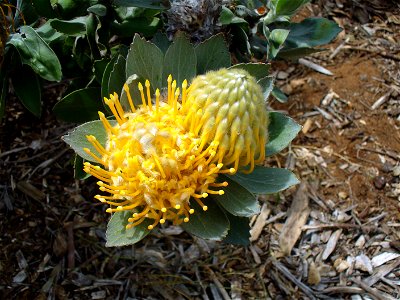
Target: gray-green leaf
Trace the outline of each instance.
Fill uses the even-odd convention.
[[[117,212],[113,214],[108,224],[106,232],[106,246],[111,247],[131,245],[137,243],[150,233],[150,229],[149,231],[146,227],[152,223],[151,219],[147,219],[137,226],[127,229],[124,227],[128,224],[128,220],[132,215],[134,211],[125,211],[123,212]]]
[[[231,60],[229,50],[227,46],[224,38],[222,34],[218,34],[208,39],[196,46],[195,50],[197,58],[197,74],[203,74],[210,70],[217,70],[221,68],[228,68],[231,64]]]
[[[269,75],[269,73],[270,65],[262,63],[239,63],[241,64],[236,64],[229,68],[230,69],[243,69],[247,71],[247,72],[258,80],[263,78]]]
[[[232,215],[233,214],[226,213],[226,215],[230,223],[230,228],[228,232],[228,234],[223,240],[223,242],[230,244],[245,246],[249,245],[250,243],[250,229],[249,218],[247,217],[240,217]]]
[[[221,180],[228,182],[228,186],[222,189],[226,192],[222,195],[216,195],[211,197],[216,201],[227,211],[233,215],[237,216],[248,217],[252,216],[260,212],[259,204],[255,196],[245,188],[234,181],[224,176],[221,176]]]
[[[39,81],[37,76],[29,66],[23,65],[14,75],[11,79],[15,93],[25,107],[33,114],[37,117],[41,117],[41,89]]]
[[[269,140],[266,146],[266,155],[269,156],[273,155],[279,152],[288,146],[291,141],[296,137],[298,133],[301,129],[301,126],[292,119],[279,112],[269,112],[269,125],[268,129],[269,135]]]
[[[185,79],[189,81],[196,75],[196,67],[197,63],[196,54],[193,46],[185,36],[181,34],[174,41],[168,49],[165,55],[164,61],[163,72],[163,78],[167,78],[171,73],[176,82],[178,87]]]
[[[22,63],[30,66],[38,75],[47,80],[52,81],[60,81],[62,76],[61,69],[61,65],[56,55],[46,42],[45,42],[33,28],[29,26],[22,26],[19,28],[20,32],[12,34],[11,38],[8,43],[12,44],[17,50],[20,56]]]
[[[299,183],[299,181],[295,175],[290,171],[286,169],[276,168],[267,168],[259,166],[256,166],[253,172],[249,174],[238,173],[232,176],[229,176],[230,178],[244,187],[251,192],[257,194],[271,194],[279,192]]]
[[[203,211],[201,207],[197,203],[194,199],[191,199],[191,206],[195,211],[194,215],[190,215],[190,219],[188,223],[183,223],[181,226],[188,232],[192,234],[201,238],[213,240],[220,240],[226,236],[228,232],[229,228],[229,222],[224,213],[215,202],[213,199],[208,199],[203,203],[208,206],[208,211]]]
[[[97,162],[93,157],[87,154],[83,149],[88,148],[95,154],[100,155],[97,151],[87,139],[86,136],[89,135],[94,135],[99,143],[105,147],[108,136],[106,131],[103,126],[102,122],[99,120],[88,122],[75,128],[66,135],[62,137],[63,141],[69,145],[79,156],[88,161]],[[110,124],[113,125],[117,122],[113,120],[109,120]]]
[[[144,80],[148,79],[151,83],[152,91],[154,92],[156,88],[161,88],[163,80],[162,76],[164,56],[161,50],[157,46],[150,42],[146,41],[136,34],[132,43],[127,57],[126,68],[126,78],[132,75],[136,74],[140,78]]]
[[[82,122],[94,120],[98,118],[98,111],[104,109],[103,103],[100,97],[101,93],[100,88],[95,87],[86,88],[77,90],[69,94],[63,98],[54,106],[53,111],[55,113],[56,117],[63,121],[80,123]]]

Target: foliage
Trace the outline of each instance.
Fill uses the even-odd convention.
[[[286,96],[274,86],[274,78],[270,76],[270,61],[277,59],[295,59],[322,50],[317,48],[330,42],[341,30],[335,23],[323,18],[308,18],[299,23],[290,22],[292,17],[309,0],[237,0],[214,11],[219,13],[219,22],[212,31],[219,33],[193,44],[184,32],[178,32],[172,40],[165,35],[168,14],[163,13],[172,6],[169,0],[120,0],[108,1],[86,0],[35,0],[29,1],[11,0],[0,3],[1,14],[0,59],[2,66],[0,70],[0,120],[4,114],[9,87],[13,88],[15,94],[26,108],[38,118],[42,112],[42,88],[49,82],[67,86],[65,93],[54,107],[53,111],[56,117],[66,122],[83,123],[63,138],[76,151],[75,168],[77,178],[88,177],[81,172],[85,161],[93,161],[93,157],[82,149],[94,147],[86,138],[88,134],[97,136],[99,144],[104,146],[108,136],[97,117],[97,111],[104,111],[111,124],[115,123],[110,110],[102,99],[114,93],[119,94],[123,109],[130,109],[129,99],[122,85],[126,83],[130,89],[134,105],[140,105],[140,94],[137,89],[138,83],[145,85],[145,80],[150,80],[152,95],[158,89],[163,90],[167,88],[165,78],[171,73],[178,83],[185,79],[190,80],[197,75],[222,68],[244,69],[255,78],[263,90],[265,100],[271,95],[282,102],[287,100]],[[251,174],[220,175],[221,179],[229,183],[225,194],[207,198],[209,210],[196,214],[183,226],[187,231],[200,237],[240,244],[248,243],[249,230],[248,217],[258,213],[259,209],[256,195],[279,192],[299,182],[293,173],[285,169],[257,167]],[[290,118],[278,112],[269,112],[269,140],[265,149],[267,155],[273,155],[286,148],[300,130],[300,126]],[[107,246],[116,246],[133,244],[146,236],[149,231],[146,222],[129,230],[124,229],[129,215],[124,212],[115,212],[110,220],[107,232]],[[201,19],[196,16],[186,16],[181,22],[197,22]],[[231,57],[240,63],[231,66]],[[194,28],[189,24],[185,24],[182,28]],[[263,63],[254,63],[255,59]]]
[[[228,182],[228,186],[224,188],[225,194],[207,198],[204,202],[208,207],[208,211],[203,211],[196,202],[192,201],[196,212],[187,223],[181,225],[186,231],[202,238],[220,240],[235,244],[248,244],[249,230],[248,218],[259,212],[259,206],[256,194],[275,194],[299,182],[293,173],[285,169],[256,167],[253,173],[247,175],[239,173],[235,175],[221,176],[220,180]],[[120,60],[124,67],[116,68],[118,61],[114,61],[114,70],[118,69],[123,74],[123,78],[110,92],[122,93],[122,84],[134,75],[136,79],[132,81],[131,91],[135,88],[138,82],[144,83],[145,79],[150,78],[155,82],[154,88],[164,88],[165,80],[160,80],[161,75],[172,71],[175,77],[189,79],[199,73],[203,73],[211,70],[230,66],[230,58],[229,53],[221,35],[215,36],[196,46],[192,45],[184,36],[178,36],[164,53],[154,44],[136,35],[125,59]],[[270,123],[268,128],[270,139],[266,147],[267,155],[273,155],[287,146],[300,130],[300,126],[291,119],[278,112],[269,112]],[[107,234],[107,246],[116,246],[133,244],[146,236],[149,231],[146,226],[140,225],[130,229],[124,229],[130,214],[123,212],[115,212],[108,225]],[[84,160],[97,162],[82,149],[86,147],[94,147],[85,139],[88,134],[96,136],[101,144],[105,145],[106,135],[100,121],[92,121],[79,126],[63,138]],[[264,80],[269,78],[269,66],[265,64],[238,64],[231,68],[243,68],[253,75],[263,87],[267,98],[271,90],[271,80]],[[86,114],[76,112],[75,116],[79,119]],[[194,55],[203,52],[211,53],[207,55]],[[181,53],[185,53],[185,59],[180,57]],[[197,69],[201,60],[201,68]],[[66,103],[65,110],[70,106]],[[125,102],[124,107],[130,107]]]
[[[79,93],[71,95],[74,90],[101,87],[98,97],[103,97],[109,94],[109,88],[119,87],[120,83],[116,77],[117,71],[112,69],[123,67],[122,58],[129,59],[126,55],[131,38],[137,33],[147,38],[153,38],[154,43],[164,52],[168,49],[170,43],[165,34],[167,21],[162,13],[172,7],[169,0],[147,0],[143,1],[125,0],[106,1],[88,0],[75,1],[71,0],[41,0],[23,1],[13,0],[0,5],[8,13],[1,38],[0,55],[7,67],[1,69],[0,77],[6,81],[0,90],[0,119],[3,115],[9,79],[10,79],[16,95],[28,110],[39,118],[41,114],[41,89],[46,80],[69,85],[66,96],[71,103],[79,101]],[[341,29],[333,22],[322,18],[310,18],[298,23],[290,23],[290,19],[308,0],[296,0],[247,1],[232,1],[230,5],[221,7],[219,21],[214,30],[222,31],[229,38],[231,51],[240,62],[248,63],[253,56],[266,62],[279,58],[294,59],[321,50],[314,47],[329,43]],[[219,35],[211,37],[207,50],[201,42],[192,53],[179,53],[179,64],[193,63],[196,55],[198,73],[204,73],[207,68],[203,62],[205,56],[212,55],[214,59],[207,60],[214,65],[225,66],[228,62],[226,53],[217,53],[218,49],[225,49],[221,45],[224,39]],[[20,70],[27,70],[27,75],[34,83],[24,87],[25,91],[21,90],[23,85],[18,83]],[[65,116],[59,109],[66,103],[62,103],[55,108],[56,115],[64,120],[80,122],[79,117],[75,120]],[[277,99],[284,102],[288,99],[279,89],[273,88],[272,95]],[[164,68],[166,73],[173,73],[176,63]],[[128,63],[126,68],[131,74],[136,66]],[[36,95],[34,99],[27,100],[23,93]],[[154,53],[155,60],[161,58],[160,53]],[[167,53],[167,61],[176,60]],[[185,24],[184,28],[192,28],[191,24]],[[196,17],[192,16],[189,20],[196,22]],[[144,76],[153,82],[155,78]],[[161,74],[158,81],[166,74]],[[133,56],[138,51],[132,51]],[[183,17],[182,22],[188,21]],[[136,63],[149,63],[144,61]],[[161,62],[156,66],[161,67]],[[189,48],[185,46],[182,50]]]

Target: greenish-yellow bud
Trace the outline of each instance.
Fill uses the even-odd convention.
[[[232,165],[237,171],[239,167],[250,166],[249,173],[253,170],[254,164],[262,162],[265,158],[265,147],[268,137],[268,119],[262,89],[255,79],[247,71],[240,69],[221,69],[217,71],[212,71],[194,78],[188,93],[186,107],[190,116],[195,119],[196,125],[193,129],[206,144],[218,143],[218,150],[216,156],[219,162],[227,166]],[[197,113],[201,110],[201,116]]]

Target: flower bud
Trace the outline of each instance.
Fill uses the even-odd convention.
[[[223,163],[225,167],[231,165],[237,170],[241,167],[251,165],[247,172],[252,172],[255,163],[261,163],[265,158],[265,146],[268,136],[268,119],[261,87],[247,71],[240,69],[221,69],[195,77],[190,87],[185,105],[188,115],[192,120],[193,133],[198,134],[206,146],[212,143],[218,143],[218,147],[216,157],[219,163]],[[201,109],[201,116],[197,113]]]

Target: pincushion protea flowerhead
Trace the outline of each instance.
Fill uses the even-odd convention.
[[[254,79],[246,72],[224,69],[218,73],[212,72],[194,79],[189,89],[186,79],[179,88],[169,75],[167,95],[163,100],[157,88],[154,100],[151,96],[150,82],[146,80],[145,87],[138,85],[143,104],[137,109],[133,105],[128,86],[124,86],[132,112],[125,112],[116,93],[104,100],[116,118],[117,124],[113,126],[100,111],[99,116],[108,135],[106,146],[102,146],[93,135],[86,136],[98,153],[91,152],[88,148],[83,149],[96,160],[101,166],[85,162],[84,171],[98,178],[99,189],[109,195],[96,195],[95,198],[110,205],[106,212],[132,211],[132,216],[128,220],[127,229],[140,224],[146,219],[154,220],[148,229],[152,229],[158,224],[169,220],[176,224],[189,221],[190,214],[196,213],[191,206],[191,201],[196,201],[204,210],[208,210],[201,200],[210,194],[223,195],[228,182],[217,182],[218,174],[234,174],[240,166],[249,165],[252,171],[256,154],[259,161],[263,160],[266,139],[265,124],[261,126],[258,122],[266,122],[266,118],[262,94]],[[209,86],[215,90],[222,78],[226,79],[224,84],[230,91],[220,88],[220,94],[210,93]],[[215,97],[214,103],[210,97]]]

